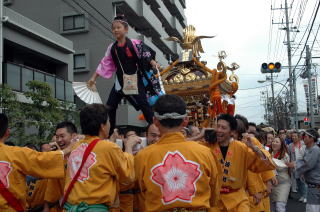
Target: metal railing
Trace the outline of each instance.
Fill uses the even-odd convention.
[[[63,79],[51,74],[35,69],[23,65],[7,62],[3,64],[4,83],[8,84],[13,90],[20,92],[24,92],[28,91],[28,86],[27,88],[26,83],[30,81],[35,80],[48,83],[52,90],[52,96],[60,100],[70,102],[74,102],[74,97],[72,85],[72,82]]]

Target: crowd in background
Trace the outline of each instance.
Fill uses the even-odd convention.
[[[293,198],[289,195],[296,193],[299,197],[297,201],[310,204],[306,211],[319,211],[320,204],[319,200],[320,192],[317,193],[314,189],[319,189],[319,184],[309,180],[320,180],[320,168],[318,163],[320,159],[319,148],[315,149],[313,152],[310,150],[319,138],[318,129],[296,130],[286,130],[282,129],[277,132],[272,127],[261,125],[258,126],[254,123],[250,122],[243,116],[237,115],[234,117],[237,122],[236,127],[230,135],[233,139],[245,142],[250,138],[254,138],[259,141],[262,148],[271,155],[267,156],[272,158],[276,168],[270,176],[265,179],[262,173],[257,174],[248,170],[247,182],[244,182],[245,187],[244,189],[250,202],[250,211],[268,211],[279,212],[286,211],[286,205],[288,198]],[[39,177],[30,175],[30,171],[26,171],[26,182],[27,188],[26,195],[26,204],[30,211],[62,211],[59,201],[66,191],[66,180],[62,178],[58,179],[50,179],[43,177]],[[147,126],[144,132],[139,132],[132,127],[117,129],[109,136],[107,131],[101,131],[101,126],[97,125],[98,131],[92,134],[101,137],[101,132],[105,137],[109,137],[109,143],[114,142],[121,146],[122,151],[135,155],[140,151],[149,147],[157,142],[167,134],[162,135],[156,123]],[[24,145],[33,150],[43,152],[47,152],[65,149],[77,141],[89,138],[78,134],[78,130],[73,123],[67,121],[61,123],[56,126],[56,130],[51,142],[43,143],[39,146],[31,144]],[[109,211],[142,211],[140,191],[134,187],[122,186],[118,184],[117,193],[118,203],[113,206],[109,205]],[[204,146],[209,146],[215,144],[222,135],[218,128],[200,128],[189,123],[188,125],[181,127],[180,131],[187,141],[195,141]],[[83,131],[89,127],[83,127],[86,124],[90,125],[90,120],[81,125],[82,130],[82,134],[88,134]],[[14,146],[13,142],[7,141],[4,143],[9,146]],[[65,158],[64,163],[65,167],[70,165]],[[166,126],[169,128],[173,124],[169,122]],[[104,108],[94,108],[100,112]],[[261,181],[260,186],[256,180],[257,178]],[[83,114],[82,119],[86,118],[91,119]],[[128,163],[124,169],[131,167]],[[161,120],[161,115],[158,115],[158,119]],[[99,122],[99,117],[94,120]],[[145,145],[140,141],[145,140]],[[89,109],[87,113],[93,113]],[[231,192],[231,189],[225,193]],[[123,155],[124,158],[128,156]]]

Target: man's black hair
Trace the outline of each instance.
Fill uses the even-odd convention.
[[[242,134],[247,132],[247,130],[244,123],[241,119],[236,119],[237,123],[237,131],[236,129],[238,136],[237,140],[238,138],[238,140],[242,140],[243,137]]]
[[[257,127],[256,123],[252,122],[247,123],[249,124],[247,125],[252,126],[256,128],[257,128]]]
[[[314,129],[310,129],[306,130],[307,133],[313,136],[309,136],[309,137],[313,138],[315,143],[316,143],[318,138],[319,138],[319,136],[318,132]]]
[[[246,117],[243,116],[239,114],[236,114],[235,117],[235,119],[240,119],[238,120],[242,121],[243,124],[246,130],[247,131],[249,127],[249,123]]]
[[[42,148],[43,146],[49,144],[47,143],[43,142],[45,143],[40,143],[39,148],[40,146],[39,150],[40,149],[41,152],[42,150]]]
[[[88,135],[94,136],[98,136],[99,134],[101,124],[106,124],[108,120],[108,110],[106,106],[102,104],[92,104],[83,108],[80,113],[80,123],[81,129],[83,134]]]
[[[37,146],[31,143],[27,143],[23,146],[37,151],[38,151],[38,150]]]
[[[237,122],[236,120],[232,115],[228,114],[222,114],[218,116],[217,121],[222,120],[224,120],[228,122],[231,130],[236,131],[237,129]]]
[[[136,127],[128,126],[128,127],[124,129],[124,135],[126,138],[127,133],[131,131],[135,132],[137,136],[139,133],[139,132]]]
[[[149,128],[155,123],[150,123],[152,124],[148,124],[146,128],[146,135],[148,135]]]
[[[15,146],[15,144],[14,143],[10,141],[8,141],[4,142],[5,145],[10,146]]]
[[[0,138],[3,138],[8,128],[8,118],[5,114],[1,113],[0,114]]]
[[[71,134],[76,133],[77,133],[77,129],[75,125],[71,122],[67,121],[64,121],[62,122],[58,124],[57,123],[56,130],[63,128],[66,128],[67,132]]]
[[[156,112],[160,115],[162,115],[168,113],[177,113],[181,115],[187,114],[186,113],[186,105],[183,99],[180,97],[176,95],[164,95],[160,97],[159,97],[154,106],[154,112]],[[170,128],[172,128],[180,126],[183,121],[183,119],[162,119],[164,120],[159,120],[160,124],[165,127]]]

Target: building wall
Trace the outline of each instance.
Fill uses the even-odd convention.
[[[4,16],[7,17],[5,22],[3,24],[3,70],[4,82],[9,84],[13,89],[19,92],[23,92],[26,91],[26,83],[31,80],[36,80],[45,81],[49,83],[53,89],[53,94],[57,99],[73,102],[73,94],[71,82],[73,79],[73,45],[71,41],[29,19],[14,11],[8,8],[4,7]]]
[[[86,56],[87,66],[83,69],[74,70],[74,81],[87,81],[94,72],[101,59],[104,55],[107,47],[114,39],[111,32],[111,21],[114,17],[116,8],[117,12],[125,14],[131,26],[129,32],[128,37],[141,39],[157,52],[157,61],[164,66],[168,66],[168,59],[177,57],[180,49],[175,43],[166,41],[163,39],[170,36],[182,37],[182,30],[186,24],[186,20],[184,14],[185,2],[181,0],[110,0],[106,1],[102,0],[28,0],[27,4],[25,0],[15,0],[9,7],[27,17],[73,41],[75,53],[84,53]],[[85,30],[75,31],[68,33],[64,33],[62,29],[62,17],[77,14],[85,14],[86,25]],[[114,83],[114,79],[103,79],[99,78],[97,82],[97,87],[103,102],[106,102],[109,93]]]

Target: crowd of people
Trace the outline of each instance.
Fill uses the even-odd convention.
[[[121,133],[116,128],[110,137],[107,106],[96,104],[88,105],[81,110],[80,117],[81,135],[72,122],[63,122],[57,125],[53,142],[41,144],[39,152],[34,145],[29,144],[24,147],[17,147],[7,141],[10,134],[7,115],[0,114],[0,187],[0,211],[87,211],[121,211],[125,212],[138,211],[268,211],[280,212],[286,211],[286,203],[291,193],[296,192],[300,195],[299,201],[307,203],[306,211],[320,211],[320,151],[317,145],[318,134],[315,129],[309,129],[301,132],[280,130],[277,134],[271,127],[259,126],[249,122],[244,116],[223,114],[218,117],[215,128],[200,128],[189,124],[185,102],[179,96],[165,95],[159,98],[154,107],[154,122],[146,128],[146,147],[141,146],[142,139],[139,134],[131,128]],[[115,143],[120,138],[123,142],[123,149]]]

